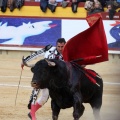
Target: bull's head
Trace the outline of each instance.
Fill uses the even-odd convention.
[[[34,67],[31,68],[31,70],[33,73],[33,77],[31,82],[31,86],[38,89],[39,88],[44,89],[42,88],[47,88],[49,84],[51,77],[50,79],[51,75],[51,74],[53,70],[52,69],[56,64],[55,63],[50,61],[46,59],[42,60],[41,60],[36,63]]]

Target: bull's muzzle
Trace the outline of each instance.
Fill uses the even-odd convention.
[[[38,90],[38,84],[35,82],[31,82],[31,86],[34,88],[37,88]]]

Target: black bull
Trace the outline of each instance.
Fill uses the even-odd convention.
[[[33,68],[31,68],[32,73],[33,71],[33,76],[31,84],[34,87],[43,89],[44,88],[48,88],[51,99],[52,116],[53,120],[58,120],[58,116],[61,108],[62,109],[73,107],[73,114],[74,120],[79,120],[79,119],[83,114],[85,107],[84,109],[83,103],[89,103],[91,106],[93,110],[93,114],[94,114],[96,120],[100,119],[100,110],[102,103],[103,86],[103,82],[101,78],[97,77],[93,77],[96,81],[100,86],[100,87],[90,81],[90,79],[86,76],[81,67],[76,67],[76,65],[72,65],[70,62],[68,63],[58,60],[49,60],[52,62],[47,61],[44,59],[39,61],[38,61]]]

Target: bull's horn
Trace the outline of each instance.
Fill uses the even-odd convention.
[[[45,60],[48,64],[50,66],[55,66],[56,64],[55,63],[50,61],[46,59]]]
[[[23,65],[31,68],[35,66],[35,64],[29,64],[29,65],[24,61],[24,57],[23,55],[22,62]]]
[[[29,66],[26,62],[26,66],[31,68],[35,66],[35,64],[29,64]]]

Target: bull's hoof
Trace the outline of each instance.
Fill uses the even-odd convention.
[[[53,120],[58,120],[58,116],[53,116],[53,118],[52,116]]]
[[[29,113],[28,112],[28,117],[32,120],[31,114]]]

